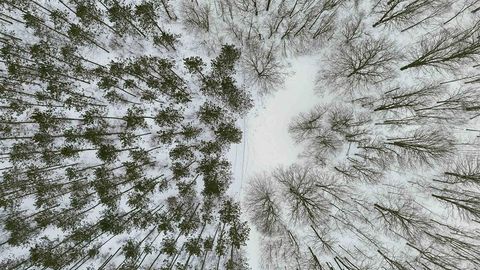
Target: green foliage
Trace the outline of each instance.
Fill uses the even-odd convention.
[[[77,2],[75,9],[75,13],[78,18],[79,18],[83,25],[88,26],[92,24],[97,17],[98,19],[101,15],[100,11],[96,8],[96,5],[94,1],[80,1],[82,2]]]
[[[170,256],[174,255],[177,252],[176,243],[175,239],[171,237],[166,237],[162,242],[162,247],[161,251],[166,254]]]
[[[183,116],[180,111],[177,110],[171,107],[166,108],[158,111],[158,112],[155,117],[155,122],[161,127],[175,126],[177,124],[183,119]]]
[[[30,47],[30,52],[32,56],[32,57],[44,60],[47,57],[47,53],[49,49],[48,44],[49,43],[41,42],[40,43],[34,44]]]
[[[237,129],[233,123],[221,123],[215,131],[215,134],[218,140],[223,143],[237,143],[241,142],[242,134],[242,133],[238,128]]]
[[[192,150],[188,146],[184,145],[178,145],[173,149],[171,150],[169,154],[173,161],[174,160],[181,159],[185,160],[189,160],[194,157],[194,154]]]
[[[146,126],[145,120],[143,117],[144,110],[138,107],[134,107],[127,110],[127,113],[123,118],[126,123],[128,129],[132,129],[134,130],[138,128],[146,128],[147,124]]]
[[[60,30],[62,30],[63,26],[67,23],[65,22],[68,21],[68,15],[66,12],[58,10],[54,10],[50,12],[50,18],[53,23],[54,23],[55,27],[55,29]]]
[[[104,232],[115,234],[113,235],[122,233],[125,229],[125,226],[128,224],[123,223],[122,217],[121,219],[118,214],[109,209],[109,210],[104,211],[101,218],[99,222],[99,228]]]
[[[154,37],[153,41],[155,45],[166,47],[164,48],[175,50],[176,48],[175,46],[179,43],[179,39],[178,41],[179,36],[171,33],[163,32],[159,35],[155,36]]]
[[[102,143],[103,139],[102,129],[98,128],[90,127],[86,129],[82,137],[86,140],[90,142],[95,145],[99,145]]]
[[[239,59],[241,55],[240,50],[233,45],[223,45],[220,54],[212,61],[213,75],[218,78],[219,77],[225,77],[233,75],[235,72],[235,65]]]
[[[158,17],[156,13],[154,3],[156,2],[152,2],[144,1],[144,2],[140,4],[135,6],[134,14],[135,14],[137,18],[140,22],[140,24],[143,28],[151,30],[158,28],[159,28],[154,19]]]
[[[202,73],[205,64],[201,58],[199,57],[189,57],[184,59],[184,64],[186,69],[193,74],[198,73]]]
[[[237,220],[229,230],[229,236],[233,246],[234,246],[238,249],[240,249],[245,244],[248,239],[250,229],[248,225],[248,222],[238,222]]]
[[[13,162],[20,162],[25,160],[29,160],[31,157],[31,152],[33,152],[32,145],[31,145],[27,143],[15,143],[11,149],[10,156],[10,160]]]
[[[74,157],[78,155],[78,151],[75,147],[71,145],[68,145],[61,148],[60,153],[63,157],[67,158],[71,158]]]
[[[217,123],[218,121],[223,120],[224,112],[222,108],[210,102],[207,102],[203,104],[198,113],[199,115],[199,119],[207,124],[212,125]]]
[[[40,131],[47,131],[50,129],[54,128],[57,124],[58,122],[54,117],[52,113],[48,111],[42,112],[38,110],[34,111],[31,117],[31,119],[35,121],[39,126]]]
[[[5,219],[4,223],[4,227],[6,231],[10,233],[10,235],[7,241],[10,245],[15,246],[19,246],[28,242],[32,236],[32,230],[30,222],[23,216],[15,213]]]
[[[97,151],[97,157],[101,160],[108,163],[108,162],[112,162],[116,160],[117,158],[118,152],[114,145],[107,144],[102,144]]]
[[[55,254],[52,248],[53,244],[50,241],[46,240],[40,245],[36,245],[30,249],[31,258],[32,262],[36,265],[41,266],[52,269],[60,269],[64,263],[65,256],[57,256],[61,254]]]
[[[203,192],[207,197],[211,196],[215,197],[219,197],[225,192],[230,180],[230,176],[229,165],[228,161],[224,160],[220,160],[217,158],[210,158],[206,157],[200,161],[197,171],[201,173],[203,176],[204,185]]]
[[[124,244],[123,248],[122,248],[126,258],[136,258],[139,254],[140,252],[139,247],[135,240],[129,240]]]
[[[186,243],[186,249],[189,254],[198,256],[201,254],[202,248],[199,239],[188,239]]]
[[[50,134],[44,132],[41,132],[37,133],[33,136],[32,141],[33,141],[39,145],[42,146],[47,146],[47,145],[52,143],[54,139],[52,137]]]
[[[116,87],[118,83],[118,80],[112,77],[105,76],[105,77],[100,78],[102,79],[98,82],[98,86],[100,89],[104,89],[107,90]]]
[[[1,244],[7,254],[19,247],[23,250],[18,260],[5,260],[0,263],[0,269],[28,268],[32,269],[111,268],[114,260],[119,269],[140,269],[152,263],[152,269],[159,268],[162,261],[182,268],[209,268],[208,262],[203,261],[205,249],[214,250],[217,244],[212,234],[205,241],[202,234],[211,234],[218,225],[221,205],[231,181],[230,166],[225,157],[229,144],[241,141],[241,133],[234,124],[250,98],[240,90],[234,78],[236,64],[239,60],[239,50],[230,45],[225,46],[211,64],[197,56],[179,59],[186,54],[182,28],[161,19],[166,13],[170,21],[176,18],[167,1],[141,1],[137,3],[86,0],[56,3],[49,1],[8,1],[2,4],[2,21],[0,57],[0,97],[2,114],[0,126],[0,144],[3,154],[0,206],[6,212],[0,225],[6,232]],[[106,247],[113,244],[120,248],[116,254]],[[225,260],[210,252],[208,258]],[[130,240],[120,235],[132,234]],[[235,236],[240,241],[247,239]]]

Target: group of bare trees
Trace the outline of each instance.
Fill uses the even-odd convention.
[[[184,23],[198,35],[206,38],[207,45],[215,44],[226,40],[244,48],[242,71],[246,83],[264,93],[270,93],[283,84],[286,73],[286,56],[304,54],[313,50],[317,47],[325,45],[333,37],[336,27],[336,22],[340,8],[349,2],[344,0],[333,0],[319,1],[315,0],[297,1],[282,0],[278,1],[270,0],[266,1],[226,0],[218,1],[183,1],[181,10]]]
[[[281,268],[285,267],[302,269],[311,263],[314,269],[322,267],[323,263],[319,261],[315,252],[319,247],[330,253],[333,246],[330,237],[326,234],[328,231],[329,217],[335,206],[332,202],[340,198],[345,188],[337,183],[330,175],[326,175],[311,167],[299,165],[293,165],[287,168],[278,168],[270,175],[259,175],[250,182],[245,200],[246,209],[250,215],[252,222],[262,235],[262,250],[263,266],[269,268]],[[298,227],[304,227],[308,232],[310,240],[306,241],[299,234]]]
[[[434,1],[418,0],[411,1],[405,0],[395,0],[393,1],[378,1],[374,7],[374,14],[378,16],[372,26],[377,27],[384,25],[387,26],[395,26],[401,29],[402,32],[409,30],[415,27],[430,23],[443,17],[442,15],[448,10],[453,3],[449,1],[443,0]]]
[[[304,149],[300,162],[287,168],[280,167],[269,173],[260,174],[252,178],[244,203],[253,225],[262,236],[262,264],[265,269],[392,269],[400,270],[427,269],[477,269],[480,265],[478,247],[480,171],[478,135],[479,113],[478,66],[480,38],[479,22],[476,16],[480,2],[398,0],[394,1],[370,1],[357,5],[347,2],[349,20],[339,15],[335,22],[336,27],[329,46],[322,48],[316,91],[323,95],[322,103],[294,118],[289,130],[295,142]]]

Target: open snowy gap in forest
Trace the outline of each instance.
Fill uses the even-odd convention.
[[[297,161],[302,148],[295,143],[288,132],[288,127],[292,118],[302,112],[310,110],[322,99],[314,93],[315,76],[317,71],[318,57],[303,56],[290,60],[289,74],[283,87],[274,93],[255,100],[256,107],[238,123],[244,133],[241,143],[231,146],[229,157],[232,164],[233,180],[230,190],[235,198],[241,199],[245,187],[253,175],[260,173],[266,173],[279,166],[288,166]],[[251,225],[251,231],[246,250],[250,266],[254,269],[259,269],[259,235]]]

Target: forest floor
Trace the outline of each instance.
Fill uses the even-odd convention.
[[[267,173],[279,166],[287,166],[298,161],[302,148],[294,142],[287,129],[293,117],[314,107],[322,98],[315,94],[314,87],[317,68],[319,61],[318,57],[307,56],[295,57],[290,61],[289,74],[285,81],[284,86],[270,94],[264,96],[255,100],[255,106],[249,114],[239,121],[238,125],[242,127],[243,133],[242,142],[231,146],[229,157],[232,164],[233,177],[234,181],[229,189],[235,197],[241,199],[249,179],[256,174]],[[250,236],[246,250],[250,266],[254,269],[259,269],[259,235],[254,226],[251,226]]]

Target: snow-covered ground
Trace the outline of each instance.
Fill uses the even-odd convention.
[[[233,146],[230,151],[230,159],[234,176],[234,181],[231,187],[232,192],[237,198],[241,198],[250,178],[256,174],[264,172],[266,173],[279,166],[283,165],[287,166],[297,161],[302,148],[295,144],[288,132],[288,127],[293,117],[312,108],[321,98],[315,95],[314,85],[318,62],[318,58],[310,56],[302,56],[290,60],[290,73],[285,82],[284,86],[271,94],[255,101],[255,108],[243,119],[239,121],[244,133],[242,143]],[[251,226],[250,238],[246,250],[250,266],[254,269],[260,269],[259,258],[259,234],[255,231],[255,227]]]

